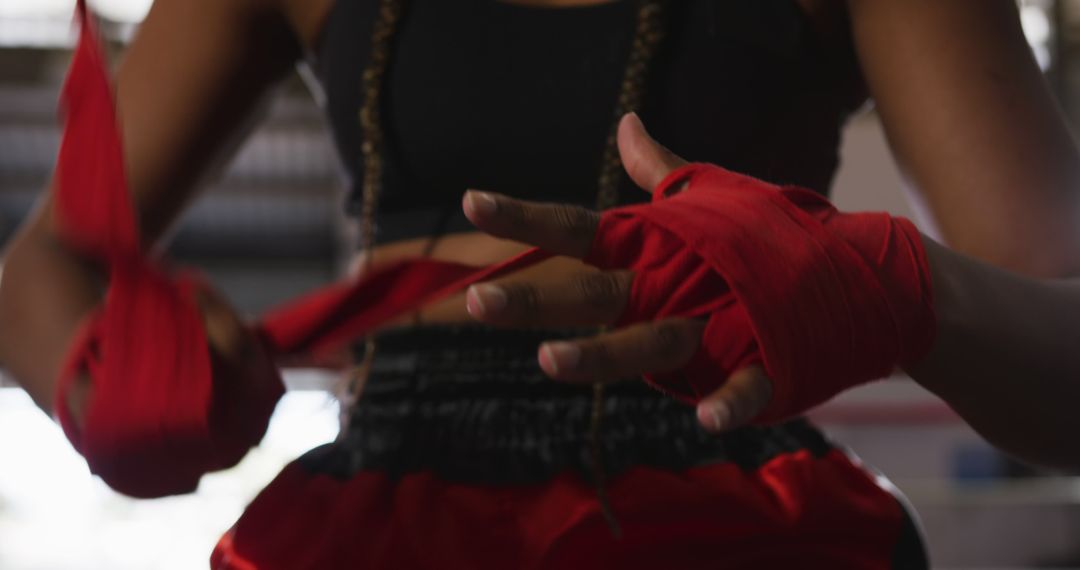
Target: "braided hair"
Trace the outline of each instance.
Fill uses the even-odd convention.
[[[404,11],[406,0],[379,0],[379,7],[373,29],[370,61],[362,76],[362,93],[364,98],[359,115],[362,132],[361,156],[363,168],[360,220],[361,247],[367,251],[375,245],[375,219],[381,192],[385,137],[381,117],[381,101],[386,73],[390,62],[393,38]],[[600,210],[617,205],[619,185],[622,181],[623,171],[616,141],[618,123],[623,115],[640,109],[643,103],[648,70],[665,32],[663,21],[665,0],[636,0],[638,4],[634,37],[624,70],[619,93],[614,105],[612,125],[607,138],[598,175],[596,208]]]
[[[380,0],[373,28],[370,61],[362,76],[362,92],[364,99],[358,115],[362,130],[361,156],[363,169],[360,217],[360,243],[366,268],[372,263],[371,251],[376,241],[376,217],[381,193],[385,139],[381,114],[381,106],[386,74],[391,60],[393,39],[404,12],[406,0]],[[617,145],[617,132],[619,121],[626,113],[638,111],[643,103],[648,73],[658,47],[665,34],[664,17],[666,0],[635,0],[638,5],[633,41],[625,66],[618,96],[613,108],[612,123],[606,141],[597,180],[596,209],[601,210],[616,206],[619,201],[618,189],[623,179],[623,170]],[[595,383],[594,388],[589,433],[591,470],[597,495],[612,533],[618,536],[621,532],[607,497],[600,442],[603,413],[603,383]],[[369,335],[362,364],[354,370],[346,398],[352,401],[357,397],[368,374],[375,352],[375,339]]]

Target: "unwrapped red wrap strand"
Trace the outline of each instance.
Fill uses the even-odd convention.
[[[277,371],[268,371],[263,378],[239,379],[216,373],[216,356],[210,351],[195,297],[204,286],[195,274],[172,272],[140,248],[136,220],[125,178],[121,141],[107,72],[84,1],[76,9],[82,32],[63,92],[65,130],[57,170],[56,219],[60,236],[69,247],[98,262],[107,272],[109,283],[103,304],[83,322],[62,367],[55,407],[66,434],[94,472],[119,491],[142,498],[193,491],[203,473],[235,464],[262,436],[283,387]],[[371,273],[361,281],[335,285],[310,294],[270,314],[257,328],[273,353],[327,352],[386,322],[483,279],[493,278],[549,256],[534,249],[496,267],[482,268],[423,260],[400,263]],[[93,387],[80,426],[70,413],[68,396],[74,382],[84,375]]]
[[[258,326],[272,350],[280,354],[305,353],[317,355],[334,350],[368,333],[399,316],[412,312],[427,304],[463,290],[473,283],[494,279],[530,266],[551,257],[549,253],[533,248],[497,265],[479,267],[427,259],[416,259],[398,262],[374,271],[357,281],[340,283],[305,295],[265,315]]]
[[[194,490],[203,472],[233,465],[260,439],[283,386],[276,372],[250,385],[222,385],[230,380],[214,376],[215,357],[210,353],[195,296],[203,284],[195,275],[174,275],[140,249],[136,218],[126,184],[121,141],[109,81],[92,21],[82,0],[76,9],[82,31],[62,96],[65,130],[58,162],[55,210],[58,233],[68,246],[98,262],[107,274],[109,284],[102,304],[81,326],[62,366],[55,409],[67,436],[87,460],[91,470],[116,489],[132,496],[149,497]],[[73,419],[67,398],[71,387],[81,377],[86,377],[93,389],[79,426]],[[222,393],[244,398],[244,407],[223,400]]]
[[[929,349],[934,330],[928,271],[919,236],[909,222],[880,214],[841,215],[825,200],[805,190],[779,188],[714,167],[695,165],[671,175],[656,191],[653,203],[605,211],[588,261],[602,268],[629,267],[637,273],[624,323],[678,315],[709,319],[700,351],[680,374],[648,376],[649,381],[690,402],[721,386],[728,374],[749,363],[762,362],[775,382],[774,398],[761,422],[799,413],[849,386],[887,374],[894,365],[915,360]],[[63,94],[65,129],[57,171],[56,220],[64,243],[105,267],[110,282],[102,306],[87,318],[69,349],[58,384],[56,410],[64,430],[94,472],[119,491],[136,496],[155,496],[192,491],[203,473],[235,464],[261,437],[284,386],[274,369],[257,378],[236,379],[223,372],[208,345],[196,296],[204,286],[196,275],[172,272],[140,248],[137,223],[125,179],[121,142],[107,72],[83,1],[76,10],[83,29]],[[334,350],[390,321],[480,281],[493,279],[550,257],[535,248],[498,265],[482,268],[429,260],[406,261],[376,270],[359,280],[318,290],[272,313],[255,327],[271,353],[319,353]],[[79,426],[70,413],[67,395],[78,378],[86,377],[93,388]],[[668,199],[666,192],[686,179],[690,189]]]

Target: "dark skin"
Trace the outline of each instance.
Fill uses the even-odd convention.
[[[1052,467],[1080,470],[1080,455],[1074,441],[1080,422],[1075,406],[1080,399],[1080,364],[1073,356],[1080,333],[1080,283],[1076,280],[1039,280],[1009,273],[944,247],[923,236],[929,262],[938,324],[935,344],[926,358],[906,370],[912,378],[950,404],[962,417],[991,442],[1021,458]],[[609,325],[617,320],[630,295],[633,274],[628,271],[591,272],[557,283],[497,282],[472,286],[466,300],[471,315],[496,326],[548,325]],[[696,351],[704,325],[698,320],[674,318],[628,326],[600,336],[579,341],[546,343],[539,350],[540,367],[551,377],[571,384],[634,377],[645,371],[663,372],[677,369]],[[497,236],[530,243],[560,255],[581,258],[589,251],[600,216],[582,207],[521,201],[492,193],[468,192],[464,199],[464,211],[477,226]],[[749,423],[768,403],[773,385],[761,367],[753,366],[734,372],[720,388],[703,398],[697,408],[699,420],[709,430],[720,431]],[[620,126],[618,143],[630,177],[643,189],[652,188],[684,161],[650,139],[637,117],[627,116]]]
[[[1012,0],[848,0],[802,0],[824,33],[846,21],[830,16],[847,10],[864,72],[899,161],[929,203],[947,241],[973,256],[1023,272],[1050,275],[1071,273],[1080,259],[1073,233],[1077,193],[1080,164],[1072,138],[1023,41]],[[261,104],[299,58],[294,36],[309,49],[315,44],[331,0],[157,0],[117,70],[118,110],[123,130],[125,160],[144,242],[156,244],[201,187],[200,183],[224,161],[258,115]],[[56,240],[47,196],[7,248],[0,292],[0,360],[46,412],[51,412],[57,371],[76,326],[99,304],[104,281],[96,270]],[[234,360],[238,369],[264,367],[266,359],[224,300],[209,296],[203,300],[212,349]],[[524,249],[524,245],[478,233],[439,239],[432,257],[488,265]],[[614,362],[616,376],[679,367],[686,355],[664,353],[668,335],[636,329],[612,332],[612,337],[637,343],[643,360],[634,367]],[[579,277],[593,270],[566,256],[508,279],[540,286]],[[419,317],[426,322],[464,322],[471,319],[460,296],[423,310]],[[387,245],[374,252],[374,265],[423,253],[427,239]],[[68,404],[78,414],[93,387],[85,383]],[[600,0],[528,0],[552,8]]]
[[[287,75],[296,56],[287,22],[274,4],[261,0],[218,1],[212,0],[156,2],[116,74],[117,107],[121,124],[128,181],[137,208],[139,225],[144,243],[155,244],[194,196],[197,187],[241,139],[273,85]],[[32,214],[5,253],[5,273],[0,292],[0,360],[43,409],[50,412],[59,366],[77,325],[99,302],[104,282],[101,274],[56,240],[49,194]],[[226,304],[215,296],[203,299],[212,344],[220,351],[238,357],[249,354],[250,339]],[[90,387],[74,393],[84,400]],[[78,415],[81,401],[71,406]]]

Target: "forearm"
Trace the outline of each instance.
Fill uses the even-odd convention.
[[[926,200],[943,240],[953,249],[1019,273],[1050,277],[1072,274],[1080,268],[1080,154],[1054,99],[1033,58],[1021,30],[1014,0],[848,0],[856,45],[865,76],[897,160],[917,192]]]
[[[10,245],[4,256],[4,273],[0,288],[0,360],[11,375],[15,377],[42,409],[50,412],[57,373],[78,324],[100,301],[104,278],[99,269],[88,263],[62,245],[47,228],[48,211],[42,206]]]
[[[116,110],[120,124],[126,186],[134,201],[138,226],[146,248],[158,241],[200,187],[200,182],[243,135],[270,87],[288,72],[296,56],[296,42],[269,0],[157,0],[120,64],[115,81]],[[79,322],[99,303],[106,274],[59,242],[50,209],[51,191],[5,251],[3,281],[0,285],[0,361],[41,407],[50,412],[57,374]]]
[[[1036,463],[1065,468],[1080,468],[1080,448],[1073,437],[1080,429],[1080,348],[1080,281],[1041,281],[1022,277],[991,267],[925,239],[933,276],[935,301],[939,322],[936,343],[928,357],[908,370],[914,379],[949,403],[964,419],[992,443],[1017,456]]]

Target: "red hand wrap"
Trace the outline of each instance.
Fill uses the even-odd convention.
[[[57,391],[56,414],[73,445],[85,456],[92,471],[118,490],[134,496],[156,496],[193,490],[203,472],[233,465],[260,439],[283,386],[276,373],[251,385],[219,385],[230,380],[214,376],[215,358],[209,351],[195,295],[203,285],[194,275],[173,276],[141,251],[132,205],[126,187],[121,144],[107,75],[83,1],[78,2],[78,15],[84,27],[63,92],[66,125],[58,162],[55,213],[59,236],[72,248],[97,261],[108,271],[109,285],[102,307],[84,321],[63,365]],[[93,389],[80,428],[70,415],[67,397],[74,381],[85,373]],[[224,395],[246,402],[238,407]]]
[[[587,262],[602,268],[631,268],[637,273],[624,323],[674,316],[709,317],[701,348],[689,366],[677,374],[648,376],[651,383],[692,403],[721,386],[729,374],[750,363],[761,361],[774,383],[773,400],[757,421],[774,421],[805,411],[851,386],[889,375],[894,366],[919,360],[931,347],[936,327],[926,255],[917,231],[909,221],[884,214],[841,214],[820,196],[803,189],[778,187],[713,166],[696,164],[675,171],[655,190],[653,203],[622,208],[604,214]],[[687,189],[671,197],[665,195],[684,181]]]
[[[601,267],[629,267],[638,272],[624,322],[671,316],[710,316],[702,348],[678,381],[671,375],[649,377],[652,382],[689,401],[717,388],[732,370],[762,360],[776,384],[773,402],[763,419],[776,419],[808,408],[847,386],[884,375],[894,364],[916,359],[930,347],[934,326],[925,256],[916,231],[908,222],[883,215],[841,215],[820,197],[801,190],[781,189],[716,168],[698,165],[677,172],[658,188],[655,203],[606,211],[589,261]],[[122,149],[107,75],[83,1],[77,7],[83,30],[64,92],[66,122],[57,171],[56,219],[62,240],[109,270],[109,287],[102,307],[87,319],[72,344],[58,383],[55,408],[67,435],[95,472],[116,489],[135,496],[157,496],[193,490],[203,472],[233,465],[260,439],[283,388],[278,372],[269,369],[262,378],[236,379],[220,371],[208,345],[195,295],[203,286],[194,276],[173,276],[140,249],[134,213],[125,182]],[[376,271],[358,281],[327,287],[269,315],[257,328],[268,350],[275,353],[320,352],[336,348],[399,316],[481,281],[495,278],[546,259],[550,254],[534,249],[487,269],[426,260],[402,262]],[[74,381],[84,373],[93,387],[80,429],[72,419],[67,399]],[[673,198],[660,200],[666,191],[687,178],[691,188]]]
[[[141,250],[134,212],[126,185],[121,142],[108,77],[83,0],[78,1],[77,16],[84,26],[64,89],[65,129],[57,169],[56,220],[60,237],[69,247],[100,263],[108,271],[109,285],[102,307],[87,318],[70,347],[59,377],[55,406],[60,423],[76,449],[85,456],[92,471],[117,490],[135,496],[157,496],[192,491],[203,473],[235,464],[261,438],[284,387],[276,370],[267,370],[262,378],[235,378],[217,370],[219,363],[209,348],[195,296],[204,285],[193,275],[175,276]],[[394,318],[479,281],[494,278],[550,257],[546,252],[531,250],[497,266],[482,268],[425,260],[404,262],[378,270],[359,281],[339,284],[316,291],[269,315],[256,329],[270,353],[320,353],[336,348]],[[74,381],[85,374],[93,387],[80,427],[71,415],[68,400]]]

